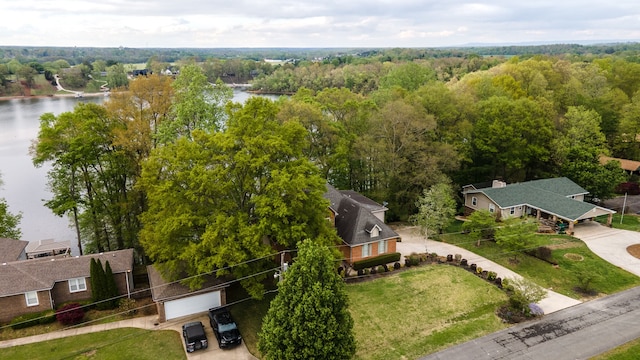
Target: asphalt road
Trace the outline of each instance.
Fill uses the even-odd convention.
[[[640,286],[626,291],[561,310],[546,316],[538,321],[521,324],[459,345],[421,358],[421,360],[446,359],[542,359],[566,360],[586,359],[640,337]]]

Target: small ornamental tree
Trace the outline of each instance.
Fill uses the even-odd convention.
[[[80,323],[84,317],[84,311],[80,304],[76,303],[71,303],[64,306],[56,311],[56,320],[64,325],[72,325]]]
[[[418,213],[412,216],[411,220],[419,226],[421,232],[427,239],[431,236],[436,239],[449,224],[453,221],[456,210],[456,204],[451,186],[446,183],[438,183],[423,191],[423,196],[418,199],[415,204],[418,209]]]
[[[538,227],[537,223],[534,222],[524,221],[518,218],[514,218],[503,221],[503,226],[496,229],[495,234],[496,243],[501,247],[513,253],[513,261],[517,263],[517,255],[531,246],[535,239],[535,233]]]
[[[477,240],[477,246],[480,246],[482,240],[492,240],[494,236],[496,226],[497,226],[495,214],[486,209],[484,210],[478,210],[469,215],[466,222],[463,222],[462,229],[469,232],[470,236]]]
[[[347,307],[348,303],[344,282],[336,272],[336,264],[329,248],[314,243],[307,239],[299,245],[299,255],[293,264],[284,274],[284,278],[279,284],[279,291],[263,320],[262,329],[259,335],[258,347],[264,358],[269,360],[306,359],[351,359],[355,352],[355,342],[353,332],[353,321]]]

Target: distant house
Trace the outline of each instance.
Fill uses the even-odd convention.
[[[601,165],[604,165],[611,161],[616,161],[620,163],[620,167],[624,170],[630,174],[636,174],[636,175],[640,174],[640,161],[619,158],[615,158],[606,156],[600,156],[599,161]]]
[[[147,267],[152,296],[157,308],[159,321],[162,322],[176,318],[207,311],[208,309],[218,307],[226,304],[226,287],[224,279],[218,278],[214,275],[207,275],[203,286],[197,290],[192,290],[188,287],[177,282],[171,282],[166,280],[156,268],[153,264]]]
[[[29,242],[26,248],[26,255],[29,259],[49,256],[64,255],[71,255],[70,241],[61,241],[57,242],[52,239],[44,239],[46,240],[34,241]]]
[[[584,196],[589,193],[584,189],[566,177],[535,180],[521,183],[507,184],[503,181],[495,180],[490,183],[464,185],[462,192],[464,199],[465,214],[468,214],[476,210],[487,209],[501,219],[512,217],[531,216],[553,220],[554,222],[559,220],[568,223],[568,233],[573,233],[574,224],[581,220],[590,219],[603,215],[608,215],[608,224],[610,225],[614,211],[589,203],[584,202]]]
[[[337,231],[339,237],[344,241],[340,249],[347,264],[351,265],[356,261],[369,257],[377,256],[382,254],[396,252],[396,242],[400,240],[400,236],[385,223],[384,215],[388,208],[352,190],[340,191],[327,183],[327,191],[324,196],[330,201],[330,219]]]
[[[72,301],[91,300],[90,269],[90,258],[100,259],[103,265],[108,261],[112,270],[119,294],[124,295],[134,288],[133,278],[131,272],[133,268],[133,249],[122,250],[74,257],[48,257],[0,263],[0,322],[6,322],[20,315],[54,309],[61,304]]]
[[[18,240],[6,238],[0,238],[0,263],[13,262],[11,261],[27,260],[26,250],[25,250],[29,242],[27,241]]]

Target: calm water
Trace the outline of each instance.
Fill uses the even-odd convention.
[[[60,98],[26,99],[0,101],[0,174],[4,184],[0,189],[0,198],[5,198],[9,206],[10,212],[15,213],[21,212],[23,217],[20,226],[23,235],[22,240],[35,241],[46,239],[53,239],[57,241],[70,240],[71,244],[77,244],[75,233],[68,218],[55,216],[49,209],[44,206],[44,202],[52,197],[47,187],[47,176],[48,166],[35,168],[28,153],[30,144],[37,136],[39,128],[39,119],[42,114],[50,112],[56,115],[72,110],[80,102],[104,103],[105,97],[88,97],[80,99],[66,97]],[[237,102],[243,102],[253,95],[240,91],[235,91],[233,100]],[[73,254],[77,254],[76,248]]]

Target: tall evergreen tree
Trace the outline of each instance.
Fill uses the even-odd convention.
[[[336,272],[336,264],[329,248],[307,240],[299,244],[299,255],[293,264],[284,275],[284,279],[279,285],[279,293],[273,301],[264,319],[258,346],[265,359],[351,359],[355,352],[355,342],[353,334],[353,320],[348,310],[348,301],[343,280]]]
[[[109,309],[109,305],[103,301],[107,298],[107,290],[106,277],[103,266],[100,260],[101,259],[97,259],[95,269],[96,267],[95,280],[95,286],[92,290],[98,304],[97,303],[96,307],[101,310]],[[92,280],[92,285],[94,284]]]
[[[106,302],[110,308],[115,308],[118,303],[118,290],[112,270],[109,261],[106,261],[105,266],[105,276],[106,284],[105,289],[106,287],[105,295],[106,295],[105,299],[110,299]]]

